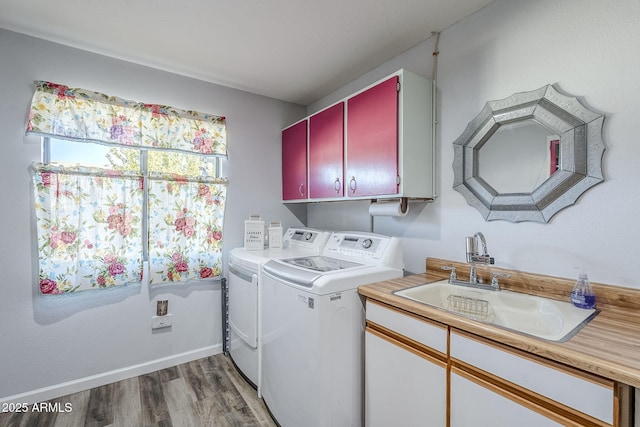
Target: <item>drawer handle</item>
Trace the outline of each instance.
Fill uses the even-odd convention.
[[[300,196],[304,196],[304,185],[302,182],[299,187],[299,192]]]
[[[341,186],[339,177],[338,176],[335,180],[334,184],[334,188],[337,194],[341,193],[340,192],[340,188]]]
[[[357,186],[357,184],[355,176],[352,176],[349,185],[349,187],[352,193],[355,193]]]

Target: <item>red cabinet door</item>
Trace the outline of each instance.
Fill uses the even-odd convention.
[[[285,129],[282,133],[282,180],[283,200],[294,200],[307,198],[307,121],[305,120]]]
[[[343,176],[344,144],[344,103],[339,103],[310,117],[309,122],[309,198],[331,198],[343,196],[344,180]]]
[[[393,77],[347,100],[347,127],[346,190],[348,196],[371,196],[387,194],[396,194],[398,190],[397,178],[398,174],[398,88],[399,76]]]

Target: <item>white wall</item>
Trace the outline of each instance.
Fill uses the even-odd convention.
[[[499,266],[575,278],[574,266],[584,266],[593,281],[639,288],[636,241],[640,236],[640,150],[636,124],[640,115],[640,56],[638,52],[640,4],[637,0],[498,0],[492,5],[441,33],[438,72],[439,119],[437,142],[438,200],[431,204],[412,204],[406,218],[375,218],[374,231],[402,237],[407,271],[421,272],[427,256],[464,260],[464,237],[482,230]],[[31,212],[31,180],[28,164],[39,159],[39,144],[24,141],[24,128],[34,79],[45,79],[147,102],[162,103],[227,116],[231,157],[224,167],[230,181],[225,232],[226,249],[242,245],[243,220],[251,213],[261,213],[266,220],[281,219],[285,228],[300,223],[280,202],[280,129],[403,67],[430,79],[432,73],[433,38],[399,56],[334,93],[304,108],[0,30],[0,74],[4,85],[0,101],[0,173],[4,181],[0,189],[2,295],[0,299],[0,400],[36,390],[26,396],[46,398],[140,371],[169,365],[181,358],[191,358],[220,350],[219,286],[150,291],[144,288],[74,296],[57,300],[39,297],[37,289],[37,256]],[[557,83],[565,92],[581,96],[591,108],[607,113],[604,132],[607,149],[604,158],[605,182],[591,189],[573,206],[558,213],[549,224],[486,222],[452,187],[453,142],[487,101]],[[371,221],[364,202],[310,204],[307,225],[322,228],[369,230]],[[151,333],[150,320],[156,299],[168,297],[175,324],[170,332]]]
[[[32,401],[60,395],[221,351],[220,284],[165,288],[149,291],[147,287],[92,292],[55,299],[40,297],[37,286],[37,255],[32,217],[32,189],[29,164],[40,159],[39,141],[25,141],[24,130],[35,79],[47,80],[150,103],[158,103],[227,116],[229,155],[222,172],[230,178],[224,233],[226,250],[243,244],[243,221],[252,213],[261,213],[266,220],[280,219],[285,227],[299,224],[298,220],[280,204],[280,131],[285,125],[301,118],[306,110],[302,107],[100,56],[0,29],[0,74],[3,89],[0,98],[0,175],[4,183],[0,187],[0,221],[2,225],[0,267],[2,274],[0,304],[0,400]],[[152,333],[150,324],[157,299],[168,299],[174,325],[170,331]]]
[[[604,1],[600,0],[498,0],[486,8],[442,32],[439,45],[438,86],[439,105],[437,135],[438,200],[434,203],[420,206],[404,218],[376,218],[374,231],[402,237],[407,270],[423,272],[425,256],[464,261],[464,237],[481,230],[487,238],[490,252],[499,266],[564,277],[578,277],[575,267],[584,266],[592,281],[636,288],[640,288],[640,277],[637,266],[637,243],[640,236],[640,147],[637,122],[640,115],[640,49],[640,2],[633,0]],[[485,222],[479,212],[468,205],[462,195],[452,189],[453,142],[480,111],[486,101],[504,98],[516,92],[532,90],[556,82],[563,91],[580,97],[593,109],[606,113],[604,136],[607,149],[603,161],[605,182],[591,189],[572,206],[560,212],[547,224],[533,223]],[[309,114],[403,67],[428,78],[432,77],[432,53],[434,40],[430,39],[338,91],[308,107]],[[308,214],[310,225],[332,227],[323,220],[328,210],[329,216],[339,218],[340,204],[311,205]],[[347,209],[360,215],[347,225],[368,228],[369,218],[365,207],[358,209],[351,205]]]

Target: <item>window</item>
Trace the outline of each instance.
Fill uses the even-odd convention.
[[[56,163],[71,166],[80,164],[86,166],[125,171],[138,171],[142,173],[142,164],[147,164],[147,171],[159,173],[165,172],[192,177],[204,176],[219,177],[220,162],[218,158],[211,159],[197,155],[164,151],[152,151],[103,145],[92,143],[84,143],[68,141],[45,137],[43,141],[43,163]]]
[[[88,91],[44,83],[44,91],[53,95],[43,101],[34,95],[28,131],[43,135],[43,162],[34,166],[35,209],[38,238],[41,293],[57,294],[141,283],[144,277],[143,266],[147,263],[148,284],[171,283],[218,277],[221,273],[222,231],[227,181],[219,178],[219,154],[209,155],[222,138],[218,132],[221,118],[213,116],[217,129],[213,132],[200,122],[176,125],[180,117],[155,113],[170,108],[144,104],[134,104],[142,111],[136,119],[126,119],[123,112],[109,104],[109,109],[93,106],[86,99],[69,106]],[[158,129],[170,127],[168,133],[178,144],[170,145]],[[92,125],[106,129],[99,140]],[[92,119],[77,125],[78,116]],[[139,129],[132,126],[123,127],[122,122],[139,124]],[[188,130],[176,137],[177,128]],[[125,107],[131,109],[132,102],[124,100]],[[120,143],[121,135],[126,135],[125,144]],[[187,112],[190,117],[200,113]]]

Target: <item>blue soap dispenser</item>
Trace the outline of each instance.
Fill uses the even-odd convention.
[[[586,273],[580,272],[578,280],[574,286],[570,296],[571,301],[573,305],[579,308],[589,309],[593,309],[596,304],[596,298]]]

